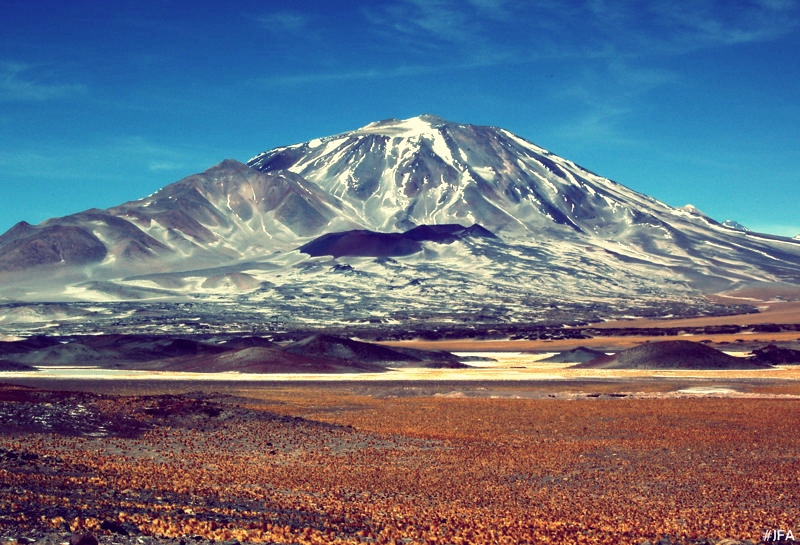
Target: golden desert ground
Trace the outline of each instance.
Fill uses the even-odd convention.
[[[538,365],[537,354],[579,346],[620,347],[655,339],[628,335],[564,341],[468,341],[408,342],[413,346],[499,355],[499,363],[475,370],[469,380],[454,378],[454,370],[428,370],[394,377],[324,380],[229,376],[224,380],[144,379],[140,376],[121,380],[3,378],[0,403],[4,425],[0,433],[0,538],[8,543],[53,533],[56,543],[88,531],[105,543],[190,543],[208,540],[268,543],[518,544],[523,543],[670,544],[759,543],[767,530],[790,530],[800,536],[800,368],[789,366],[753,371],[643,371],[569,370],[563,365]],[[777,304],[744,318],[799,324],[797,305]],[[747,335],[747,342],[798,341],[798,331]],[[702,336],[721,348],[736,338]]]
[[[615,397],[619,383],[572,383],[567,389],[593,392],[592,397],[547,397],[564,388],[542,383],[247,383],[170,384],[140,381],[123,384],[104,382],[81,387],[104,394],[47,393],[48,402],[68,410],[114,415],[103,431],[79,429],[0,434],[0,451],[3,455],[0,536],[24,535],[23,527],[113,535],[121,527],[134,535],[277,543],[642,543],[668,537],[668,543],[711,543],[724,539],[758,541],[765,529],[794,528],[800,515],[800,452],[796,435],[800,425],[800,390],[765,384],[754,388],[758,397],[700,396],[635,398]],[[43,392],[7,385],[0,393],[6,405],[34,401]],[[681,380],[641,381],[638,391],[677,392],[686,386]]]

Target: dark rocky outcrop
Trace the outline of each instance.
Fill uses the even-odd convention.
[[[800,350],[781,348],[773,344],[771,344],[759,349],[752,350],[753,357],[753,361],[771,365],[790,364],[800,364]]]

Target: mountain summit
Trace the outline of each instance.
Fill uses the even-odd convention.
[[[561,226],[580,232],[590,230],[623,205],[640,205],[645,201],[639,195],[583,169],[507,131],[495,128],[451,123],[431,114],[403,120],[392,119],[373,123],[351,132],[264,152],[251,159],[247,165],[263,172],[291,171],[314,183],[327,192],[343,200],[360,222],[380,230],[408,229],[420,224],[441,223],[480,223],[489,229],[530,235]]]
[[[589,171],[501,128],[448,122],[431,114],[402,120],[392,119],[371,123],[356,130],[264,151],[243,164],[229,159],[207,170],[169,185],[147,197],[103,210],[94,209],[32,225],[22,222],[0,237],[0,272],[8,281],[0,294],[11,300],[50,299],[222,298],[275,306],[276,312],[335,312],[340,301],[343,316],[401,318],[420,306],[443,315],[478,316],[485,312],[504,319],[533,315],[537,304],[556,301],[593,305],[610,298],[638,301],[673,300],[753,282],[800,282],[800,241],[750,232],[714,221],[693,207],[674,208]],[[423,226],[471,229],[484,235],[408,239]],[[371,248],[357,248],[367,240]]]

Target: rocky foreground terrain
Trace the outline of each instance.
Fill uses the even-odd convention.
[[[467,397],[451,395],[455,384],[329,384],[94,382],[65,381],[39,387],[0,385],[0,540],[4,543],[54,545],[73,541],[73,545],[161,545],[224,543],[535,543],[734,544],[759,542],[767,529],[789,529],[798,520],[800,452],[792,437],[800,425],[796,401],[785,398],[629,399],[602,395],[578,400],[518,398],[537,387],[614,392],[620,384],[538,385],[519,383],[470,384]],[[661,393],[680,388],[680,384],[654,380],[635,387]],[[768,392],[770,384],[756,384],[753,391]]]

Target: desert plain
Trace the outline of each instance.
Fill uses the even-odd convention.
[[[0,537],[4,543],[60,543],[89,532],[103,543],[191,543],[196,542],[462,544],[503,543],[694,544],[771,542],[776,531],[800,533],[800,366],[785,365],[763,370],[700,371],[570,370],[567,365],[537,364],[542,354],[582,346],[616,349],[656,339],[630,335],[542,341],[477,340],[408,341],[407,345],[498,356],[469,370],[405,369],[390,377],[365,374],[343,377],[227,375],[202,379],[181,374],[101,378],[3,373],[0,383]],[[800,332],[783,331],[692,338],[734,352],[770,342],[796,347]],[[783,323],[800,323],[798,316],[779,303]],[[772,321],[766,305],[759,319]]]

